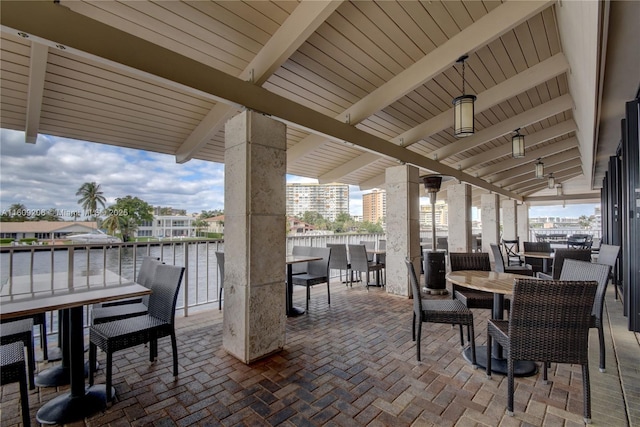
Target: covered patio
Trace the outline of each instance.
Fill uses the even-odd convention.
[[[174,380],[171,371],[171,347],[168,339],[160,341],[159,360],[153,364],[148,363],[148,348],[140,347],[118,353],[114,359],[114,384],[118,393],[118,400],[104,412],[86,420],[90,426],[195,425],[247,426],[251,425],[316,426],[411,426],[582,425],[582,390],[580,366],[553,364],[548,385],[543,384],[541,375],[516,379],[515,417],[505,416],[506,377],[495,375],[489,380],[482,369],[475,370],[462,358],[457,329],[448,325],[426,324],[423,330],[422,362],[416,362],[415,345],[411,340],[412,301],[374,289],[368,291],[359,283],[348,289],[336,279],[332,281],[332,304],[327,306],[326,290],[313,288],[309,315],[289,319],[287,323],[287,344],[284,351],[247,366],[222,349],[222,313],[215,309],[178,319],[179,377]],[[592,426],[640,426],[640,400],[637,393],[638,376],[637,357],[640,347],[637,336],[627,330],[624,319],[620,314],[620,304],[609,287],[605,331],[608,349],[606,373],[599,373],[597,334],[592,330],[590,346],[592,401]],[[19,425],[18,384],[2,387],[2,426]],[[65,390],[42,388],[30,394],[31,412],[34,420],[39,401],[46,401]],[[487,310],[475,310],[476,344],[481,345],[486,341]],[[300,287],[294,297],[299,305],[304,298],[305,291]],[[104,369],[100,369],[97,381],[104,381]],[[104,365],[104,355],[98,358]]]

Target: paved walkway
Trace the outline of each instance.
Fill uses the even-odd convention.
[[[506,416],[506,378],[496,375],[487,380],[483,370],[475,370],[462,358],[457,329],[447,325],[427,324],[423,329],[422,362],[417,362],[411,335],[412,301],[389,295],[374,287],[368,292],[359,283],[349,290],[336,280],[332,284],[332,306],[326,304],[326,287],[313,289],[309,314],[287,320],[287,345],[283,351],[247,367],[222,350],[222,314],[215,309],[178,319],[179,378],[171,376],[171,357],[169,339],[160,340],[159,361],[154,364],[148,362],[147,349],[143,346],[117,353],[114,359],[114,382],[118,396],[117,401],[103,413],[86,420],[89,426],[195,425],[254,426],[267,425],[308,426],[582,426],[582,380],[579,366],[552,364],[549,385],[543,384],[541,375],[516,379],[515,417]],[[607,373],[598,372],[597,332],[592,330],[591,374],[594,426],[640,426],[640,348],[637,335],[626,331],[626,319],[620,314],[622,305],[607,295],[608,315],[611,321],[608,333]],[[17,384],[0,388],[2,426],[18,425],[20,421]],[[36,408],[64,390],[41,389],[30,393],[31,414],[34,425]],[[477,310],[476,314],[476,345],[484,345],[488,310]],[[295,292],[296,305],[304,305],[304,289]],[[104,373],[101,369],[95,381],[104,383]],[[99,353],[98,360],[104,362],[104,354]]]

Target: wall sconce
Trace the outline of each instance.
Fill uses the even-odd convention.
[[[524,136],[519,133],[520,127],[514,131],[516,133],[512,137],[512,158],[525,158],[525,153]]]
[[[539,179],[543,179],[544,177],[544,163],[542,163],[540,158],[536,159],[538,160],[535,164],[535,178]]]
[[[457,61],[457,63],[462,63],[462,95],[453,99],[454,111],[454,135],[457,137],[466,137],[474,134],[474,103],[476,99],[476,95],[471,95],[465,94],[465,78],[464,74],[465,70],[465,65],[464,61],[468,59],[468,55],[462,55]]]
[[[553,189],[555,186],[555,178],[554,178],[552,173],[550,173],[548,177],[548,187],[549,189]]]

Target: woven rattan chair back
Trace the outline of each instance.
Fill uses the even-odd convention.
[[[598,329],[600,353],[599,371],[604,372],[606,363],[605,358],[606,354],[604,338],[603,321],[603,311],[606,292],[610,274],[610,266],[602,264],[569,259],[565,261],[559,280],[594,280],[598,282],[598,286],[591,314],[592,315],[590,327]]]
[[[376,264],[369,260],[366,248],[364,244],[355,244],[357,245],[350,244],[348,246],[350,263],[352,271],[356,271],[360,273],[366,273],[366,284],[367,290],[369,285],[369,273],[372,271],[380,271],[383,267],[382,265]]]
[[[449,256],[451,271],[468,270],[491,271],[491,266],[489,254],[485,252],[468,253],[452,252]]]
[[[306,310],[309,311],[310,289],[313,285],[324,283],[327,283],[328,304],[330,305],[330,285],[329,266],[333,248],[312,247],[309,253],[310,256],[323,258],[320,260],[312,261],[308,262],[307,271],[306,273],[293,276],[293,284],[307,287],[306,288]]]
[[[504,259],[500,247],[496,244],[491,243],[490,246],[492,252],[494,256],[495,267],[495,271],[504,273],[505,272],[505,268]]]
[[[347,248],[346,244],[327,244],[327,247],[331,249],[331,255],[330,259],[329,268],[335,270],[339,270],[340,274],[340,279],[342,282],[342,271],[345,271],[346,274],[344,283],[349,284],[351,283],[350,276],[351,276],[350,271],[351,267],[348,259]]]
[[[292,255],[297,256],[310,256],[312,248],[311,246],[294,246],[292,249]],[[295,275],[299,274],[303,274],[307,272],[308,264],[307,262],[301,262],[299,263],[295,263],[291,266],[292,268],[292,274]]]
[[[620,250],[620,246],[606,244],[602,244],[599,250],[597,262],[600,264],[610,265],[613,269],[617,261],[619,252]]]
[[[221,310],[222,302],[222,296],[224,284],[224,252],[215,251],[216,259],[219,275],[219,282],[218,280],[219,288],[219,310]]]
[[[554,253],[554,257],[552,267],[552,276],[554,280],[559,280],[561,275],[565,260],[570,259],[585,261],[591,261],[591,249],[581,249],[561,248],[557,248]]]
[[[158,319],[170,325],[174,325],[175,315],[175,310],[178,294],[184,271],[183,267],[164,264],[157,266],[154,280],[151,287],[152,293],[149,298],[149,315]]]
[[[30,427],[30,422],[29,403],[28,399],[27,380],[25,369],[24,348],[23,343],[19,342],[12,343],[0,346],[0,384],[1,386],[15,382],[19,382],[19,388],[21,404],[22,419],[24,427]]]

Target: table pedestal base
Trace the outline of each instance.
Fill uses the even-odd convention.
[[[82,420],[106,409],[106,385],[96,385],[86,388],[85,395],[74,397],[69,393],[57,397],[48,402],[37,411],[36,418],[39,423],[46,424],[65,424]],[[112,396],[115,396],[115,389],[112,388]]]
[[[514,361],[514,377],[520,377],[531,376],[537,374],[537,365],[531,361]],[[493,356],[491,363],[492,373],[507,375],[508,370],[507,367],[507,359],[498,359]],[[476,359],[478,368],[485,370],[487,365],[486,350],[487,350],[486,346],[476,346]],[[463,352],[463,357],[470,363],[472,363],[471,347],[467,347]]]
[[[305,313],[305,309],[294,306],[292,306],[289,311],[288,316],[291,317],[296,317],[301,315]]]
[[[36,376],[34,380],[35,385],[39,387],[56,387],[70,384],[70,368],[63,365],[57,365],[43,371]],[[88,362],[85,362],[84,373],[84,377],[88,379],[89,367]]]

